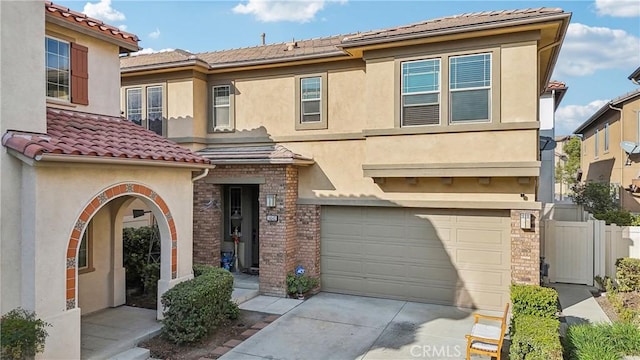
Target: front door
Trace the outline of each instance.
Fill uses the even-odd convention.
[[[239,241],[237,248],[238,263],[240,271],[249,271],[253,267],[257,267],[259,262],[259,241],[258,237],[259,231],[258,227],[259,223],[258,199],[259,189],[257,185],[226,185],[224,193],[224,233],[225,241],[230,242],[229,246],[234,246],[233,241],[234,234],[237,234]],[[231,220],[235,213],[242,218],[236,222],[237,226],[234,226],[234,221]]]

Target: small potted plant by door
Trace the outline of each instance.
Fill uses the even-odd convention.
[[[287,287],[289,295],[291,298],[305,299],[306,294],[312,289],[318,285],[318,279],[309,276],[305,274],[305,270],[303,266],[299,265],[296,268],[294,273],[287,274]]]

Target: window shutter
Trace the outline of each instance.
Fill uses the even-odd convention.
[[[87,105],[89,104],[88,93],[88,48],[71,42],[71,102],[76,104]]]

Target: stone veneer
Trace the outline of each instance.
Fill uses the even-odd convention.
[[[298,173],[297,167],[290,165],[219,165],[207,178],[197,181],[194,185],[194,206],[193,247],[194,263],[220,265],[220,250],[223,239],[222,228],[222,217],[223,183],[228,179],[240,180],[234,183],[242,184],[242,178],[247,178],[247,183],[258,178],[265,180],[259,184],[259,207],[260,281],[260,293],[277,296],[286,296],[286,274],[300,264],[306,267],[310,275],[319,276],[320,216],[320,206],[297,206]],[[265,205],[265,194],[277,194],[276,208],[267,209]],[[273,223],[266,220],[266,214],[278,215],[278,222]],[[210,207],[206,206],[212,199],[215,205]]]
[[[536,285],[540,283],[539,263],[540,257],[540,211],[534,210],[511,210],[511,278],[513,283],[518,284],[532,284]],[[520,228],[520,213],[532,213],[533,217],[531,230],[524,230]]]

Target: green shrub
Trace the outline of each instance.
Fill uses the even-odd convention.
[[[163,334],[171,341],[177,344],[192,343],[201,339],[217,326],[223,325],[228,318],[236,315],[235,305],[231,299],[234,277],[226,270],[212,267],[198,269],[198,277],[178,284],[163,294],[161,301],[164,309]]]
[[[623,209],[619,209],[617,210],[609,210],[602,213],[598,213],[594,214],[594,217],[599,220],[604,220],[607,225],[614,224],[621,226],[628,226],[633,224],[634,218],[632,214],[628,211]]]
[[[306,293],[318,285],[318,279],[305,275],[301,275],[297,276],[293,273],[289,273],[286,278],[287,288],[288,294],[304,294]]]
[[[198,277],[204,273],[211,271],[215,271],[216,267],[210,265],[200,264],[194,264],[193,267],[194,277]]]
[[[564,341],[565,352],[568,360],[610,360],[619,359],[625,355],[636,355],[640,354],[640,331],[634,324],[617,322],[612,324],[585,324],[573,325],[568,328]]]
[[[515,333],[511,338],[510,353],[510,360],[562,360],[562,346],[559,336],[559,322],[557,319],[547,318],[531,315],[521,315],[515,320],[512,331]]]
[[[38,353],[43,351],[47,335],[46,327],[51,325],[37,318],[35,312],[17,308],[2,316],[0,323],[0,340],[1,348],[0,357],[3,359],[31,359]]]
[[[157,294],[157,287],[158,281],[160,277],[160,263],[153,263],[144,265],[142,273],[143,282],[144,288],[144,292],[147,294]]]
[[[150,226],[137,228],[123,228],[123,265],[126,269],[126,281],[128,287],[139,288],[144,288],[145,272],[145,266],[149,264],[149,247],[151,240],[154,236],[159,239],[157,227],[151,227]],[[160,253],[160,245],[159,241],[155,241],[152,247],[151,252],[155,254]]]
[[[618,285],[618,290],[623,292],[634,291],[640,291],[640,259],[630,258],[621,258],[616,261],[616,278]]]
[[[543,287],[536,285],[511,285],[511,291],[512,313],[512,318],[516,318],[522,315],[530,315],[553,319],[557,319],[558,305],[558,294],[556,290],[551,288]]]

